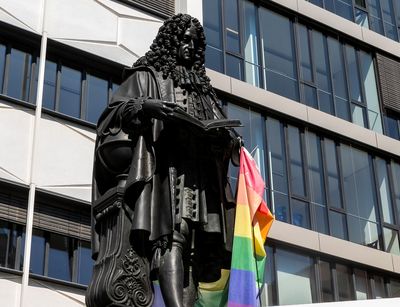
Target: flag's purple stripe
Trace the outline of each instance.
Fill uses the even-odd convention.
[[[228,300],[228,306],[231,303],[254,306],[258,305],[257,304],[256,296],[257,298],[257,292],[256,279],[255,272],[241,270],[231,269],[230,275],[230,279],[229,288],[230,288]]]
[[[162,296],[161,290],[159,284],[155,282],[153,282],[154,290],[154,300],[152,306],[153,307],[165,307],[165,305]]]
[[[228,307],[254,307],[254,305],[246,305],[237,303],[229,302],[228,305]]]

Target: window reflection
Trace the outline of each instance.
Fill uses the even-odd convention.
[[[30,83],[31,65],[31,55],[16,49],[12,49],[10,56],[10,66],[8,76],[8,80],[7,95],[17,99],[28,100],[29,96]]]
[[[4,73],[6,57],[6,46],[0,44],[0,93],[4,92],[3,91],[3,87]]]
[[[59,111],[64,114],[75,117],[80,117],[81,88],[81,72],[71,68],[63,66],[61,72],[61,87],[60,92]]]
[[[51,61],[47,60],[46,59],[45,72],[44,80],[43,97],[43,107],[48,109],[55,110],[56,94],[56,90],[57,68],[57,64]]]
[[[108,83],[106,80],[87,74],[87,95],[86,99],[87,103],[86,115],[85,119],[93,123],[97,123],[97,121],[104,109],[106,108],[108,100]]]
[[[93,261],[91,257],[92,253],[91,251],[91,247],[89,242],[80,241],[78,248],[78,278],[77,282],[81,284],[89,284],[91,278],[93,265]]]
[[[350,268],[344,265],[337,264],[336,267],[337,282],[338,288],[338,293],[339,301],[353,300],[353,295],[352,291],[353,287],[352,282],[352,278]]]
[[[62,280],[71,281],[72,275],[70,259],[71,259],[71,255],[69,253],[70,249],[70,245],[69,238],[56,234],[51,234],[49,244],[50,244],[49,253],[48,272],[48,276]],[[61,267],[60,263],[64,264]]]

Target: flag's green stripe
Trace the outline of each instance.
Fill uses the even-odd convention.
[[[235,236],[234,238],[232,256],[232,262],[231,267],[240,270],[244,270],[251,271],[255,272],[256,270],[254,255],[253,248],[253,243],[251,239],[244,237]]]

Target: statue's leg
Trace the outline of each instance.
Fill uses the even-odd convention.
[[[170,249],[167,249],[162,257],[159,270],[159,279],[160,287],[165,305],[168,307],[184,307],[183,300],[184,276],[183,249],[186,243],[186,236],[188,233],[188,227],[186,222],[182,222],[180,231],[174,231],[172,245]]]

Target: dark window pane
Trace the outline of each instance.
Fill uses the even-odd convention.
[[[308,169],[308,173],[310,184],[311,197],[311,201],[316,203],[325,205],[325,195],[323,171],[322,159],[320,139],[316,134],[308,131],[306,135],[307,139],[307,149]]]
[[[243,61],[240,59],[236,57],[226,54],[226,73],[227,75],[240,80],[243,80]]]
[[[315,283],[312,260],[310,257],[276,248],[276,262],[278,290],[279,303],[280,305],[295,304],[303,304],[315,302]]]
[[[43,93],[43,107],[46,108],[53,110],[55,109],[56,82],[57,70],[57,64],[53,62],[47,60],[46,62],[45,69],[44,84]]]
[[[207,44],[207,50],[211,46],[222,49],[222,39],[221,18],[222,14],[221,13],[221,0],[203,0],[203,14],[204,18],[203,23]]]
[[[392,163],[393,183],[394,191],[394,195],[395,205],[396,203],[397,216],[400,216],[400,164],[393,162]]]
[[[277,120],[272,118],[268,118],[266,122],[267,138],[269,153],[269,157],[271,165],[271,169],[272,173],[271,183],[273,190],[278,191],[285,193],[288,193],[287,178],[287,171],[285,153],[284,136],[282,124]]]
[[[322,111],[330,114],[333,115],[335,114],[333,104],[333,98],[331,94],[323,91],[322,90],[318,90],[318,93],[319,109]]]
[[[78,283],[87,285],[90,281],[92,273],[93,261],[91,257],[91,247],[89,242],[80,241],[80,244],[78,248]]]
[[[368,289],[367,282],[368,284],[367,274],[364,270],[354,269],[355,281],[356,300],[363,300],[368,298]]]
[[[223,52],[220,50],[216,49],[211,46],[207,46],[206,50],[205,61],[205,66],[209,68],[222,73],[224,72],[223,63]]]
[[[331,67],[332,71],[334,88],[335,95],[347,101],[347,91],[346,87],[347,87],[346,81],[345,70],[341,45],[338,40],[328,37],[328,44],[330,60]]]
[[[301,141],[301,137],[299,129],[296,127],[289,125],[287,131],[288,137],[288,141],[290,168],[290,173],[291,193],[301,196],[305,196],[305,185],[303,167],[304,163],[303,162],[302,150]]]
[[[224,5],[225,29],[226,27],[226,47],[227,51],[235,52],[236,53],[240,53],[239,27],[238,7],[237,0],[225,0]]]
[[[87,102],[86,117],[85,119],[96,124],[99,117],[107,105],[108,93],[108,81],[88,74],[87,77]]]
[[[282,96],[289,98],[293,100],[299,101],[298,84],[296,80],[287,77],[281,74],[272,71],[266,70],[266,88],[270,91]]]
[[[321,33],[317,31],[313,30],[313,47],[314,61],[316,68],[316,83],[318,88],[330,93],[331,93],[331,85],[330,72],[328,58],[328,53],[326,37]]]
[[[358,125],[363,127],[368,128],[366,117],[366,111],[365,107],[362,107],[358,105],[351,103],[351,110],[352,118],[352,122]]]
[[[273,306],[275,301],[275,294],[274,287],[276,283],[275,278],[275,276],[274,271],[275,273],[273,258],[274,260],[273,253],[273,249],[267,245],[266,250],[267,256],[265,268],[265,277],[263,290],[264,292],[262,296],[261,294],[262,302],[262,306]]]
[[[368,6],[370,18],[371,29],[376,32],[382,34],[384,34],[382,21],[381,18],[381,12],[380,1],[378,0],[368,0]]]
[[[31,255],[30,266],[30,272],[36,274],[43,275],[44,273],[45,250],[45,241],[44,232],[40,230],[34,229],[33,228],[32,241]]]
[[[346,219],[345,215],[337,212],[331,211],[330,212],[330,223],[331,235],[341,239],[347,240],[347,232]]]
[[[304,103],[309,106],[314,108],[318,109],[318,105],[316,88],[315,87],[304,84],[301,85],[301,86],[303,93],[303,95]]]
[[[61,73],[61,86],[59,108],[60,112],[71,116],[79,118],[80,116],[80,111],[81,89],[81,72],[64,66],[63,65]]]
[[[400,280],[391,279],[390,282],[390,297],[400,297]]]
[[[389,184],[389,180],[387,170],[387,165],[386,161],[376,156],[376,162],[377,184],[378,186],[382,209],[383,221],[389,223],[393,224],[394,222],[392,202]]]
[[[348,101],[338,97],[335,97],[335,101],[336,113],[337,117],[341,118],[345,120],[350,121],[349,104],[349,102]]]
[[[323,0],[310,0],[308,1],[318,6],[323,7]]]
[[[327,209],[325,206],[321,206],[317,204],[313,204],[315,212],[316,220],[316,231],[321,232],[319,233],[329,234],[328,220],[327,213]]]
[[[288,196],[277,192],[273,192],[273,195],[275,207],[275,215],[276,219],[280,221],[289,223],[289,209]]]
[[[21,232],[18,228],[16,224],[9,224],[11,227],[10,231],[10,235],[8,244],[7,267],[13,269],[21,269],[21,262],[20,264],[21,258],[20,260],[21,255],[17,254],[18,250],[18,246],[21,236],[22,238],[22,234]]]
[[[366,0],[355,0],[355,4],[361,7],[366,8]]]
[[[352,0],[336,0],[336,12],[338,15],[351,21],[353,21],[353,13]]]
[[[292,224],[305,228],[310,229],[310,212],[308,203],[307,203],[294,199],[291,200],[292,210]]]
[[[8,224],[8,222],[2,221],[0,219],[0,266],[5,267],[7,263],[7,251],[10,234],[10,230]]]
[[[311,59],[309,43],[308,31],[306,27],[303,25],[299,25],[298,30],[300,50],[300,57],[301,79],[303,80],[312,82],[313,80],[313,76],[311,63]]]
[[[346,50],[346,54],[348,73],[351,97],[352,100],[361,102],[362,101],[360,84],[360,77],[358,71],[358,66],[356,56],[356,52],[354,48],[348,45],[346,45],[345,50]]]
[[[385,22],[394,25],[396,21],[395,20],[394,9],[392,0],[381,0],[382,15],[384,23]]]
[[[391,137],[396,139],[400,139],[400,135],[399,128],[398,120],[396,118],[386,115],[385,117],[384,115],[385,129],[385,134]]]
[[[374,298],[383,298],[387,297],[385,289],[385,285],[383,277],[381,276],[374,275],[375,294],[375,296]]]
[[[293,41],[293,30],[291,21],[287,18],[264,8],[260,8],[260,26],[263,30],[264,52],[265,64],[268,69],[297,80],[295,52]],[[267,87],[268,89],[268,82]]]
[[[351,272],[349,267],[342,265],[337,264],[336,267],[337,281],[339,301],[344,301],[353,299],[352,283]]]
[[[370,25],[372,30],[378,33],[383,35],[384,33],[382,21],[380,18],[377,18],[373,16],[370,16]]]
[[[333,294],[332,279],[332,275],[330,265],[329,263],[324,261],[320,261],[319,265],[320,271],[321,286],[322,296],[322,302],[332,302],[334,299]]]
[[[0,93],[2,93],[3,85],[4,76],[5,62],[6,47],[4,45],[0,44]]]
[[[393,254],[400,255],[400,250],[399,243],[398,232],[399,231],[383,227],[384,241],[384,245],[385,251]]]
[[[71,281],[71,276],[70,253],[70,248],[69,240],[67,237],[56,234],[50,234],[50,244],[48,264],[48,276],[62,280]]]
[[[11,52],[9,73],[8,74],[8,82],[7,95],[15,98],[24,100],[28,101],[29,88],[30,84],[31,64],[31,55],[13,48]]]
[[[328,201],[331,206],[339,208],[343,207],[341,199],[340,185],[338,169],[336,150],[336,145],[332,140],[328,139],[324,139],[324,144],[325,158],[327,170],[328,188]]]

